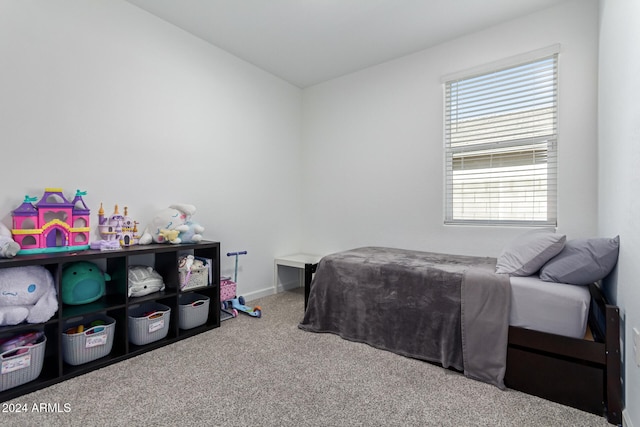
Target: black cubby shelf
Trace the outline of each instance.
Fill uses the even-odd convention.
[[[41,372],[37,377],[29,381],[0,391],[0,403],[83,374],[207,331],[220,326],[220,242],[205,241],[197,243],[177,244],[157,244],[132,246],[113,251],[86,250],[75,252],[62,252],[31,255],[19,255],[10,259],[0,259],[0,268],[9,268],[32,265],[42,265],[51,272],[55,282],[58,298],[58,309],[55,315],[44,324],[23,324],[0,327],[0,339],[35,330],[44,331],[47,338]],[[76,319],[95,315],[106,316],[115,320],[113,331],[113,342],[110,352],[105,356],[76,365],[66,363],[63,351],[63,336],[65,324]],[[78,261],[88,261],[96,263],[101,269],[110,275],[112,280],[106,282],[106,293],[98,300],[87,304],[77,305],[63,304],[61,297],[61,279],[63,265]],[[129,312],[140,305],[155,303],[170,307],[170,312],[168,329],[165,337],[143,345],[130,343]],[[207,285],[182,291],[179,284],[178,260],[181,255],[191,255],[211,260],[212,273]],[[163,278],[165,290],[139,297],[128,297],[127,274],[129,266],[144,265],[153,267]],[[210,298],[206,323],[187,330],[181,329],[179,323],[179,298],[181,294],[193,292]]]

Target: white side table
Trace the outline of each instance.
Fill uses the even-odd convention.
[[[322,256],[310,254],[298,253],[275,258],[274,267],[274,292],[277,293],[280,289],[284,289],[286,284],[290,283],[291,270],[296,269],[297,276],[296,285],[305,287],[305,310],[307,304],[312,277],[315,272],[318,263]]]

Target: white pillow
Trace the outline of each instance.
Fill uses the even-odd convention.
[[[529,276],[535,273],[549,260],[559,253],[563,249],[566,239],[566,235],[556,234],[553,230],[547,229],[536,229],[523,234],[519,236],[506,246],[498,257],[496,267],[496,273],[508,274],[512,276]]]

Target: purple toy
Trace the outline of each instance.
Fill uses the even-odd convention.
[[[113,214],[107,218],[104,214],[104,209],[101,203],[98,215],[98,225],[97,230],[102,239],[98,242],[94,242],[90,245],[93,249],[108,250],[116,250],[124,247],[138,244],[140,238],[137,227],[138,222],[133,220],[128,214],[128,208],[124,206],[124,215],[119,213],[119,209],[116,203]]]
[[[33,204],[38,198],[26,196],[22,204],[12,212],[13,222],[12,237],[22,247],[18,254],[26,254],[82,250],[89,248],[89,231],[90,211],[81,197],[87,194],[77,189],[74,199],[70,202],[64,197],[61,188],[46,188],[40,202]]]

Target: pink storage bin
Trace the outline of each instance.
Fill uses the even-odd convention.
[[[225,277],[221,277],[220,282],[220,301],[225,301],[230,300],[236,297],[236,283],[229,278]]]

